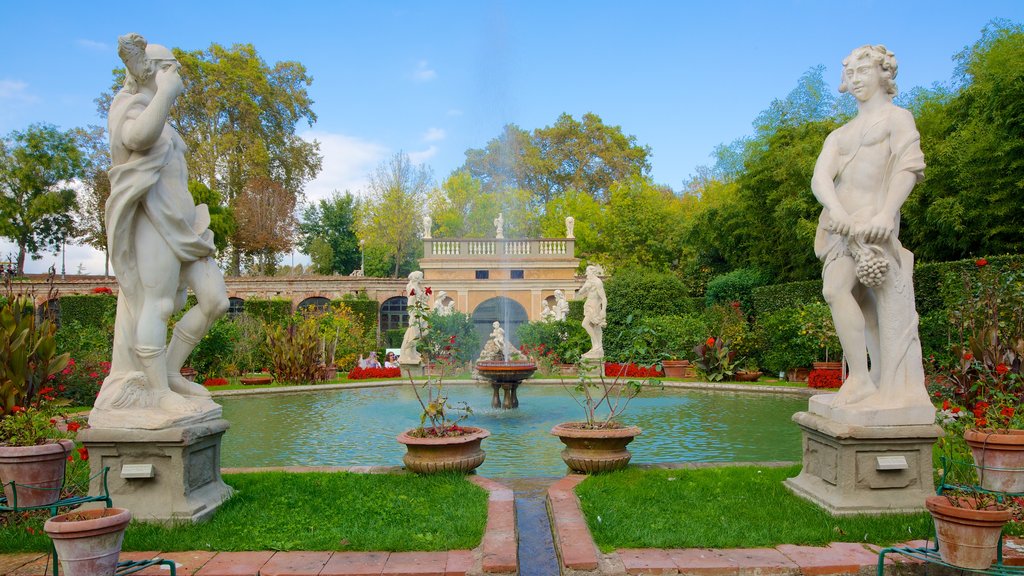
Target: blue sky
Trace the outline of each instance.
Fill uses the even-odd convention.
[[[109,4],[109,9],[85,2],[32,2],[0,0],[0,135],[43,121],[65,128],[100,123],[93,100],[111,81],[111,70],[121,64],[115,50],[117,36],[133,30],[152,42],[192,50],[216,44],[252,43],[268,63],[292,59],[305,65],[314,82],[309,88],[318,120],[314,126],[299,126],[300,135],[321,140],[325,172],[305,190],[309,199],[322,198],[335,189],[359,192],[371,170],[398,150],[431,167],[438,182],[463,163],[465,149],[483,147],[508,122],[528,130],[552,124],[563,111],[578,117],[590,111],[651,147],[652,178],[679,191],[697,166],[710,163],[713,147],[751,133],[751,121],[775,98],[784,97],[808,68],[824,63],[831,86],[836,87],[842,58],[855,46],[884,42],[898,57],[900,90],[951,80],[954,54],[979,39],[981,28],[994,17],[1024,22],[1024,1],[843,2],[806,0],[690,2],[529,1],[195,2]],[[102,259],[86,249],[68,249],[68,272],[84,260],[88,273],[102,272]],[[44,269],[56,260],[51,254],[31,264],[30,270]]]

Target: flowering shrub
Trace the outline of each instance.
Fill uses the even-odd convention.
[[[833,389],[838,388],[842,385],[841,370],[827,370],[815,369],[810,372],[808,379],[808,387],[813,388],[828,388]]]
[[[228,380],[224,378],[207,378],[203,383],[204,386],[210,387],[223,386],[228,384]]]
[[[538,371],[545,374],[551,374],[555,371],[553,365],[562,363],[560,359],[553,349],[547,347],[543,342],[538,345],[531,347],[524,344],[519,347],[519,351],[526,356],[537,365]]]
[[[79,363],[70,358],[66,367],[51,378],[50,384],[56,388],[56,396],[76,406],[92,406],[105,378],[110,372],[110,362],[104,361],[88,361],[84,363]]]
[[[401,377],[401,368],[361,368],[357,366],[348,372],[347,378],[354,380],[359,379],[382,378],[396,378]]]
[[[640,366],[634,363],[622,363],[606,362],[604,367],[606,376],[617,377],[636,377],[641,378],[660,377],[665,375],[659,368],[656,364],[648,367]]]
[[[100,287],[95,287],[90,291],[94,294],[105,294],[112,295],[113,293],[112,289],[108,287],[104,286],[98,286]]]

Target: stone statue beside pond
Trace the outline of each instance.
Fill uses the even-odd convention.
[[[606,316],[607,302],[603,282],[600,277],[603,272],[602,267],[595,265],[591,265],[586,267],[586,280],[578,292],[579,297],[585,298],[584,307],[584,317],[582,325],[590,337],[592,345],[591,349],[582,355],[582,359],[599,360],[604,359],[603,342],[603,329],[606,325]]]
[[[407,296],[407,309],[409,313],[409,324],[404,335],[399,358],[401,364],[405,365],[409,364],[416,365],[421,364],[421,356],[417,350],[417,346],[426,328],[424,316],[428,309],[428,303],[426,291],[422,285],[423,277],[423,271],[414,271],[409,274],[405,291]]]
[[[828,135],[815,165],[811,190],[824,208],[820,217],[814,245],[816,255],[823,261],[823,295],[828,303],[849,367],[849,374],[839,393],[813,397],[809,411],[847,424],[870,425],[932,424],[935,413],[926,391],[912,279],[913,255],[899,243],[900,208],[923,175],[925,165],[918,132],[911,112],[893,105],[897,64],[894,55],[881,45],[857,47],[843,62],[843,75],[839,90],[855,96],[859,112],[851,121]]]
[[[164,46],[149,44],[138,33],[119,37],[118,53],[126,67],[125,85],[112,100],[108,120],[112,166],[109,172],[111,190],[105,213],[110,257],[120,288],[118,297],[111,370],[102,387],[89,420],[94,428],[160,429],[219,417],[220,409],[203,386],[186,380],[180,373],[181,367],[215,320],[229,309],[223,276],[216,263],[213,233],[209,228],[210,216],[206,204],[195,205],[188,189],[188,172],[185,160],[186,144],[168,121],[171,108],[183,89],[180,66],[172,52]],[[198,301],[175,325],[169,343],[167,337],[169,316],[184,307],[189,287]]]

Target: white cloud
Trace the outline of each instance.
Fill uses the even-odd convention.
[[[87,39],[78,39],[77,42],[78,45],[89,50],[100,52],[107,52],[112,50],[112,46],[106,43]]]
[[[429,66],[429,64],[425,59],[418,62],[416,69],[413,74],[414,79],[421,82],[425,82],[433,80],[437,77],[437,72]]]
[[[388,156],[390,150],[384,146],[342,134],[311,130],[300,134],[301,138],[308,141],[316,140],[320,142],[320,151],[323,156],[322,170],[315,179],[306,185],[305,190],[306,201],[313,202],[327,198],[336,190],[342,193],[348,190],[357,196],[365,191],[369,175],[378,164]]]
[[[425,142],[434,142],[444,140],[446,136],[446,133],[444,129],[433,127],[431,127],[423,134],[422,139]]]
[[[426,150],[410,152],[408,154],[410,162],[415,165],[427,163],[426,161],[435,156],[439,150],[436,145],[431,145]]]
[[[0,79],[0,100],[9,100],[27,102],[32,102],[36,100],[35,96],[28,92],[28,83],[18,80]]]

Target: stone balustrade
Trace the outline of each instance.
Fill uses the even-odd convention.
[[[472,239],[466,238],[444,239],[424,239],[424,258],[467,259],[477,259],[483,257],[542,258],[561,259],[574,257],[574,239]]]

